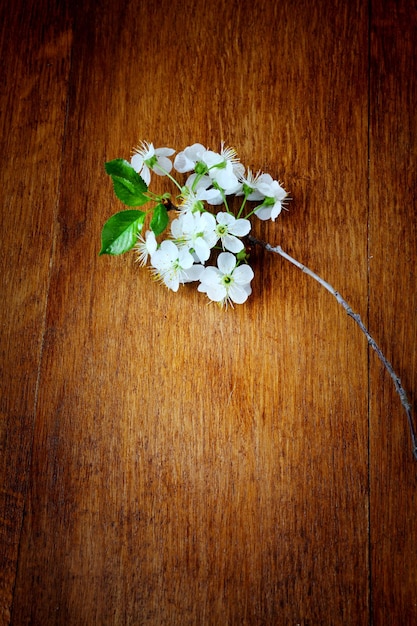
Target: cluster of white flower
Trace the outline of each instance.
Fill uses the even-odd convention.
[[[222,145],[219,154],[197,142],[175,155],[174,164],[170,159],[176,152],[170,148],[154,148],[152,143],[143,142],[134,152],[130,164],[148,186],[151,180],[151,173],[169,177],[180,191],[174,206],[178,214],[170,223],[169,236],[159,243],[153,229],[146,231],[145,236],[139,235],[136,248],[141,266],[149,263],[154,276],[172,290],[177,292],[180,284],[199,281],[198,290],[206,294],[210,300],[225,306],[244,303],[251,293],[251,282],[255,274],[247,263],[247,257],[242,239],[248,235],[251,229],[250,216],[255,215],[262,220],[275,220],[283,208],[287,193],[279,183],[268,174],[258,172],[255,176],[241,164],[235,150]],[[228,201],[229,196],[240,196],[242,201],[238,210],[233,214]],[[180,184],[171,174],[173,168],[180,174],[188,175],[184,185]],[[218,250],[217,266],[206,266],[214,250]],[[247,201],[257,203],[253,209],[248,209]],[[220,207],[217,212],[207,207]]]

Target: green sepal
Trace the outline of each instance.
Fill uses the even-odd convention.
[[[194,169],[195,173],[201,176],[208,172],[209,169],[207,165],[203,162],[197,162],[195,165]]]
[[[145,194],[148,188],[145,182],[141,177],[127,161],[123,159],[116,159],[109,162],[105,163],[105,172],[111,176],[113,183],[115,194],[122,202],[128,206],[140,206],[148,202],[149,198]]]
[[[238,252],[236,256],[236,257],[239,262],[243,262],[247,263],[250,257],[250,255],[246,250],[246,248],[244,248]]]
[[[167,226],[169,221],[168,214],[167,210],[164,204],[160,203],[155,207],[152,218],[150,223],[150,227],[156,236],[161,234],[165,230]]]
[[[104,225],[102,231],[102,247],[98,255],[108,254],[111,255],[119,255],[128,251],[136,244],[138,235],[142,230],[146,214],[139,210],[132,209],[119,212],[111,217]]]

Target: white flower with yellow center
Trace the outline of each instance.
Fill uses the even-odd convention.
[[[257,189],[258,182],[262,182],[264,174],[258,171],[255,175],[249,168],[246,175],[242,174],[240,177],[240,181],[242,185],[242,189],[238,191],[236,195],[245,195],[249,201],[258,201],[264,199],[264,195]]]
[[[154,269],[153,273],[155,277],[163,282],[167,287],[175,292],[178,291],[180,282],[182,284],[198,280],[203,269],[202,265],[194,265],[194,259],[190,252],[185,248],[178,248],[173,241],[168,240],[164,240],[156,251],[151,255],[151,264]]]
[[[147,230],[144,239],[140,234],[138,237],[138,241],[134,249],[138,251],[138,256],[137,260],[140,266],[145,266],[149,257],[156,251],[158,245],[155,236],[154,232]]]
[[[200,284],[198,287],[198,291],[206,293],[209,299],[220,304],[221,306],[230,304],[233,308],[233,303],[240,304],[244,303],[252,292],[250,283],[254,276],[253,270],[247,265],[237,265],[236,257],[232,254],[228,252],[224,252],[219,255],[217,263],[219,267],[205,267],[200,276]]]
[[[208,150],[203,155],[202,160],[208,169],[208,174],[212,181],[228,195],[236,192],[241,187],[237,176],[234,171],[234,163],[231,158],[227,158],[221,154]]]
[[[204,209],[204,201],[210,204],[217,203],[218,196],[220,198],[219,204],[223,202],[221,195],[216,189],[207,189],[205,183],[205,176],[197,182],[195,190],[191,188],[197,174],[193,174],[190,178],[190,184],[187,183],[182,192],[182,201],[178,208],[179,212],[183,213],[190,212],[202,212]],[[208,184],[211,185],[211,179]]]
[[[257,206],[254,212],[260,220],[266,220],[270,219],[274,222],[284,207],[284,203],[287,193],[279,183],[268,174],[262,174],[259,178],[256,185],[257,191],[261,193],[264,199],[261,205]]]
[[[174,163],[174,167],[178,172],[183,173],[191,171],[194,169],[197,162],[201,161],[203,154],[206,152],[206,148],[201,143],[196,143],[192,145],[187,147],[176,155]]]
[[[176,151],[172,149],[164,147],[155,149],[152,143],[150,143],[143,141],[138,147],[134,149],[134,153],[131,159],[131,165],[142,178],[148,187],[149,186],[151,177],[150,170],[161,176],[169,174],[172,168],[172,163],[168,157],[173,155]]]
[[[244,248],[244,244],[239,238],[247,235],[251,229],[251,224],[249,220],[241,218],[237,219],[229,213],[221,212],[216,215],[217,225],[215,231],[218,238],[221,242],[223,249],[234,253],[238,253]]]
[[[193,213],[190,212],[182,214],[171,223],[171,233],[176,243],[179,247],[186,246],[190,252],[195,254],[196,258],[203,264],[210,256],[211,250],[216,243],[218,238],[215,231],[216,225],[215,217],[210,213],[206,212],[202,213]]]

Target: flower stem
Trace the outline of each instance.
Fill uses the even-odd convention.
[[[232,213],[229,208],[226,195],[222,189],[219,189],[221,193],[223,200],[224,205],[226,209],[227,213]]]
[[[232,213],[229,208],[226,195],[224,191],[221,187],[214,183],[213,186],[213,187],[219,191],[223,200],[223,203],[225,207],[227,213],[233,214]]]
[[[193,182],[191,189],[192,192],[195,192],[196,188],[197,185],[199,181],[202,177],[202,174],[197,174],[196,177]]]
[[[237,216],[236,216],[238,220],[240,218],[247,201],[247,196],[245,193],[245,195],[239,210]]]
[[[153,169],[155,170],[158,169],[172,181],[177,187],[180,191],[182,191],[182,187],[181,186],[175,178],[166,170],[158,164],[156,164]]]
[[[260,245],[268,251],[278,254],[282,257],[290,262],[303,272],[310,276],[320,284],[334,296],[338,302],[345,310],[348,316],[352,317],[366,337],[369,344],[376,353],[393,381],[396,391],[400,397],[401,403],[406,413],[411,439],[413,456],[417,461],[417,438],[412,416],[411,411],[411,406],[406,393],[401,383],[400,379],[395,372],[391,364],[387,359],[363,323],[359,314],[354,313],[350,306],[340,294],[327,282],[308,268],[285,252],[279,245],[275,247],[250,235],[247,237],[251,243],[256,245]]]
[[[156,194],[152,192],[148,189],[145,193],[144,191],[144,195],[149,198],[150,201],[153,201],[158,203],[161,201],[161,197]]]

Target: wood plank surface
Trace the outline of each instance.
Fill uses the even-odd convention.
[[[12,252],[2,251],[2,275],[7,277],[2,307],[2,461],[1,556],[5,563],[0,592],[2,622],[17,625],[224,624],[412,624],[415,617],[415,467],[399,400],[360,332],[331,295],[286,261],[259,248],[253,251],[254,292],[246,304],[222,312],[189,285],[174,294],[152,281],[131,255],[121,258],[98,257],[102,223],[121,207],[102,168],[105,161],[128,156],[141,139],[181,149],[197,140],[216,150],[222,140],[236,148],[244,164],[280,179],[293,197],[288,210],[273,224],[255,222],[254,234],[286,249],[334,285],[368,323],[412,393],[415,387],[415,122],[409,120],[416,89],[407,72],[416,65],[412,37],[416,22],[406,2],[348,2],[256,1],[196,3],[90,0],[83,2],[28,1],[4,9],[3,58],[2,111],[6,197],[15,201],[3,205],[4,234]],[[173,191],[166,179],[154,178],[156,192]],[[33,242],[22,254],[22,239]]]
[[[410,400],[415,413],[416,408],[417,354],[417,302],[416,279],[417,228],[416,209],[417,153],[417,123],[415,114],[417,63],[416,41],[417,31],[417,7],[405,2],[375,3],[373,13],[371,43],[370,203],[370,326],[379,337],[405,388],[411,391]],[[376,624],[417,624],[417,581],[416,508],[417,470],[410,460],[410,439],[405,418],[389,378],[376,361],[371,359],[370,467],[371,475],[371,563],[374,619]]]
[[[54,227],[57,209],[71,44],[71,33],[66,12],[56,8],[53,2],[41,1],[28,7],[4,2],[0,4],[1,39],[0,92],[0,147],[3,162],[0,170],[2,244],[0,249],[1,311],[0,340],[1,351],[0,400],[0,623],[9,623],[31,453],[43,332],[44,328]]]

